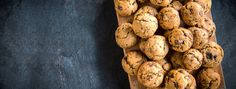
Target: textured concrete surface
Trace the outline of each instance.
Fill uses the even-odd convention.
[[[127,89],[129,88],[127,76],[122,69],[120,61],[123,55],[122,51],[116,44],[114,38],[114,32],[117,26],[117,22],[115,12],[113,8],[113,0],[0,0],[0,89]],[[217,27],[217,35],[218,43],[223,46],[225,53],[225,57],[223,62],[223,66],[226,83],[227,88],[231,89],[236,87],[234,82],[236,78],[234,68],[236,68],[236,55],[234,55],[236,51],[236,37],[236,16],[236,11],[235,13],[236,5],[235,0],[213,0],[212,14]]]

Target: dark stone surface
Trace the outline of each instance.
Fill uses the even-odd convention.
[[[123,55],[122,51],[116,44],[114,38],[114,32],[117,26],[117,22],[115,12],[113,6],[113,0],[0,0],[0,89],[128,89],[129,87],[127,76],[122,69],[120,61]],[[235,0],[213,0],[212,14],[217,27],[217,35],[218,43],[225,49],[225,57],[223,63],[224,74],[227,88],[231,89],[236,87],[234,82],[236,78],[234,68],[236,68],[236,55],[234,55],[236,51],[236,30],[236,11],[235,13],[236,5]]]

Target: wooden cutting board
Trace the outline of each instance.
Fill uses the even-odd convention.
[[[146,89],[144,86],[139,83],[136,77],[137,76],[132,76],[128,75],[130,85],[130,89]],[[223,73],[222,66],[221,64],[217,67],[215,67],[215,69],[220,75],[221,79],[221,83],[218,89],[226,89],[224,78]],[[116,13],[118,22],[118,25],[122,25],[120,24],[125,23],[127,22],[132,23],[133,17],[133,15],[125,17],[123,16],[121,16]],[[139,50],[137,45],[129,49],[123,49],[124,53],[125,56],[127,51],[128,52],[130,50]],[[216,36],[214,36],[210,38],[209,39],[216,42],[217,40],[216,41]],[[206,14],[208,17],[212,19],[212,17],[211,12],[210,12]],[[150,5],[149,3],[148,5]],[[158,8],[157,6],[156,8]]]

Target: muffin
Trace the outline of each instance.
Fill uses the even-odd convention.
[[[164,7],[163,10],[162,8],[158,14],[157,18],[159,22],[159,24],[162,28],[167,30],[171,30],[175,28],[178,28],[180,24],[180,17],[178,11],[171,7]]]
[[[156,31],[158,28],[158,22],[155,16],[152,15],[147,13],[143,13],[135,16],[137,17],[135,18],[134,19],[132,26],[135,34],[142,38],[148,38],[154,35]]]
[[[137,5],[136,0],[115,0],[115,9],[118,14],[122,16],[129,16],[135,12],[138,8],[138,3]]]
[[[216,27],[214,22],[213,21],[213,20],[206,16],[204,16],[204,19],[200,22],[202,23],[198,23],[197,26],[198,27],[205,29],[208,33],[209,35],[209,37],[213,37],[215,35]]]
[[[192,32],[193,36],[193,43],[192,47],[196,49],[200,49],[205,45],[208,43],[209,37],[208,32],[205,30],[201,28],[195,27],[191,27],[188,29]]]
[[[224,52],[220,45],[219,45],[216,43],[212,41],[208,41],[210,42],[206,44],[203,48],[202,50],[201,48],[201,52],[203,55],[203,62],[202,66],[205,67],[214,67],[218,66],[221,62],[224,56]]]
[[[177,29],[173,29],[169,34],[168,37],[168,41],[171,46],[172,49],[179,52],[184,52],[190,49],[193,43],[193,34],[188,29],[182,28],[175,28]]]
[[[157,6],[165,6],[169,5],[172,1],[173,0],[150,0],[151,3]]]
[[[218,89],[218,88],[220,84],[220,80],[221,82],[220,77],[220,75],[214,70],[210,68],[206,68],[206,69],[201,70],[197,76],[198,86],[199,88],[204,89]]]
[[[196,82],[193,76],[183,69],[174,69],[170,71],[165,78],[165,83],[164,81],[165,85],[165,88],[168,89],[196,89]]]
[[[201,22],[203,19],[204,15],[204,11],[202,7],[198,3],[194,2],[189,2],[187,3],[186,3],[180,11],[182,19],[183,19],[184,23],[190,26],[194,26]]]
[[[135,14],[134,18],[135,18],[139,15],[143,13],[147,13],[152,15],[155,16],[156,16],[158,12],[157,11],[154,7],[148,6],[144,6],[140,8]]]
[[[201,53],[202,52],[200,52],[196,49],[191,49],[187,51],[186,51],[183,56],[183,62],[182,62],[184,67],[188,70],[196,70],[200,68],[202,64],[203,56]]]
[[[148,61],[150,62],[146,62],[141,65],[139,69],[137,74],[137,78],[140,83],[146,87],[150,88],[154,88],[159,86],[162,82],[164,77],[164,71],[159,63],[152,61]]]
[[[152,60],[160,60],[164,58],[167,54],[169,50],[168,44],[165,37],[160,35],[155,35],[149,38],[144,42],[141,42],[139,48],[140,46],[141,51],[146,54],[146,56]]]
[[[130,75],[136,75],[137,73],[137,71],[141,64],[145,62],[147,60],[145,56],[140,52],[136,51],[131,51],[126,53],[128,54],[124,57],[123,56],[122,62],[122,66],[125,72]]]
[[[124,48],[129,48],[135,45],[136,43],[137,45],[138,40],[138,36],[135,35],[133,31],[132,26],[130,23],[124,23],[120,25],[115,32],[115,38],[117,43],[120,47],[126,49]]]

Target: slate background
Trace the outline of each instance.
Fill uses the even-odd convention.
[[[117,21],[113,5],[113,0],[0,0],[0,89],[128,89],[129,87],[127,77],[121,67],[120,60],[123,55],[122,51],[116,44],[114,38],[114,32],[117,26]],[[236,48],[236,16],[236,11],[235,13],[236,5],[235,0],[212,0],[213,2],[212,10],[213,18],[217,26],[217,37],[218,43],[225,49],[225,55],[223,63],[223,66],[226,85],[228,89],[232,89],[236,87],[234,82],[236,78],[234,68],[236,68],[236,54],[235,56]]]

